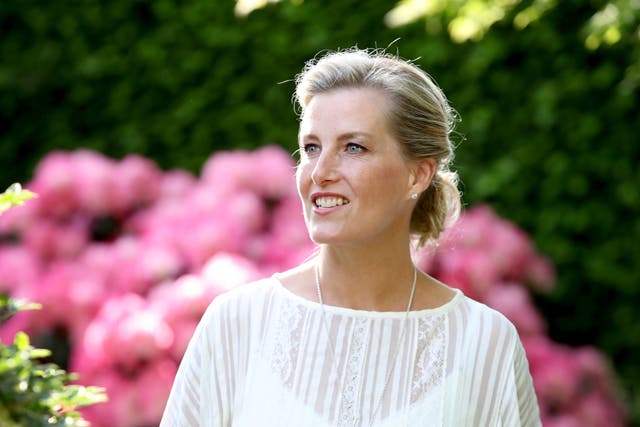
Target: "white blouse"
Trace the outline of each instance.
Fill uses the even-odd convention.
[[[441,307],[410,312],[407,319],[405,312],[371,312],[325,305],[324,312],[319,304],[293,294],[274,277],[234,289],[216,298],[205,313],[187,349],[176,377],[160,426],[165,427],[225,426],[244,427],[411,426],[540,426],[539,410],[523,348],[513,325],[500,313],[468,298],[458,291],[453,299]]]

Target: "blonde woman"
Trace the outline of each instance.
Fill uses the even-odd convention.
[[[296,81],[296,100],[301,110],[299,133],[300,159],[295,176],[309,234],[319,248],[316,256],[293,269],[228,292],[213,301],[195,333],[182,362],[162,422],[163,427],[238,426],[540,426],[540,417],[525,354],[515,328],[505,317],[416,269],[411,257],[411,243],[430,244],[458,214],[460,203],[456,173],[449,169],[454,150],[449,139],[453,117],[445,96],[428,75],[411,63],[381,51],[352,50],[329,53],[308,63]]]

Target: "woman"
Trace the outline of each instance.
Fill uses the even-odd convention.
[[[505,317],[417,270],[411,259],[411,239],[422,245],[434,241],[458,212],[460,203],[455,174],[448,169],[453,153],[450,137],[453,115],[444,95],[426,74],[412,64],[381,52],[353,50],[328,54],[309,63],[297,79],[296,99],[301,108],[299,135],[300,157],[296,178],[309,235],[320,247],[316,256],[296,268],[216,297],[204,316],[186,351],[160,426],[540,426],[537,402],[523,349],[514,327]]]

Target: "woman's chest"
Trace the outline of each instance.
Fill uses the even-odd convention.
[[[451,379],[446,359],[448,343],[446,317],[438,316],[406,322],[381,319],[328,317],[321,319],[304,316],[301,312],[284,310],[272,319],[267,332],[249,359],[246,380],[238,395],[233,425],[244,426],[381,426],[396,426],[443,425],[447,383]],[[426,424],[420,424],[419,420],[431,420]]]

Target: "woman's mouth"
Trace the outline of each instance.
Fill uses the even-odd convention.
[[[321,196],[314,199],[314,205],[319,208],[330,208],[345,205],[349,203],[348,199],[338,196]]]

